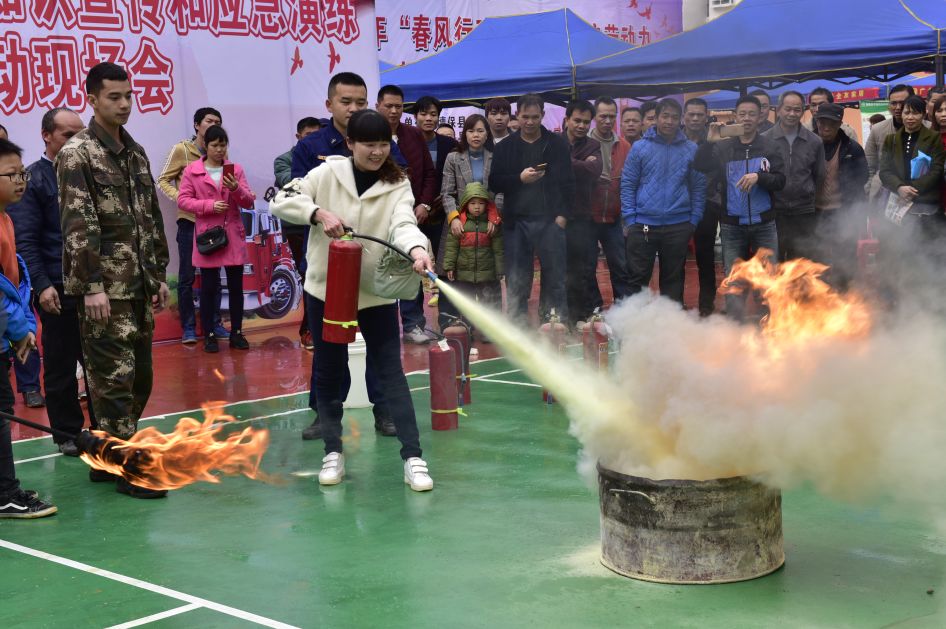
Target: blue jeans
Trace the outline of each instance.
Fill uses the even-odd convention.
[[[550,308],[554,308],[560,320],[566,321],[568,316],[565,287],[566,273],[566,244],[565,231],[550,219],[518,219],[510,226],[505,226],[504,241],[504,256],[506,265],[508,313],[511,317],[526,321],[528,314],[528,301],[533,287],[534,256],[538,254],[543,283],[548,294],[543,296],[544,303]]]
[[[359,310],[357,316],[360,330],[365,340],[369,370],[376,372],[384,391],[386,407],[395,426],[402,446],[400,452],[402,459],[421,456],[419,433],[409,387],[402,367],[400,354],[401,346],[396,303]],[[317,393],[317,407],[322,426],[326,453],[343,452],[342,429],[343,404],[350,381],[347,344],[330,343],[322,339],[323,300],[309,297],[310,328],[315,346],[313,361],[313,371]]]
[[[423,307],[423,300],[424,296],[423,289],[423,284],[418,288],[418,294],[414,299],[408,300],[400,300],[398,303],[400,310],[401,322],[403,330],[406,334],[418,326],[422,330],[426,328],[426,320]]]
[[[374,406],[373,411],[376,419],[386,418],[389,416],[386,407],[385,396],[373,362],[373,357],[369,352],[366,356],[366,368],[365,379],[368,396],[370,401]],[[324,303],[305,292],[304,296],[308,328],[312,334],[314,344],[321,340],[322,321],[324,309]],[[313,356],[310,385],[309,407],[318,414],[316,364],[316,356]],[[351,384],[351,377],[346,363],[342,377],[343,382],[342,393],[342,400],[346,400]],[[321,305],[317,315],[313,311],[313,304],[317,300]]]
[[[772,250],[771,259],[773,263],[778,261],[778,235],[775,221],[771,220],[763,223],[751,225],[736,225],[725,223],[720,223],[720,232],[725,275],[728,277],[735,262],[739,259],[748,260],[760,247]],[[747,294],[744,290],[743,294],[729,294],[725,296],[727,315],[738,321],[743,321]]]
[[[41,365],[39,352],[35,349],[29,352],[26,363],[20,363],[19,359],[14,359],[13,361],[18,393],[35,392],[40,392],[40,371]]]
[[[176,221],[178,228],[176,238],[178,246],[179,264],[177,293],[180,322],[183,330],[196,330],[196,325],[193,290],[195,271],[192,260],[195,235],[195,223],[186,219],[180,218]],[[221,316],[220,312],[222,293],[222,288],[218,286],[215,297],[216,309],[214,320],[214,327],[221,326]],[[210,331],[204,330],[204,334]]]

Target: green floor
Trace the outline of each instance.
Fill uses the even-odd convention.
[[[575,471],[577,444],[567,433],[567,421],[560,408],[542,405],[539,389],[510,383],[526,381],[517,372],[474,383],[474,403],[458,432],[431,432],[425,375],[411,375],[422,440],[437,488],[429,494],[416,494],[403,485],[396,439],[375,437],[368,410],[351,411],[346,445],[348,476],[339,487],[321,489],[316,478],[289,476],[294,471],[319,469],[322,444],[302,441],[298,433],[310,419],[303,395],[233,406],[232,414],[272,430],[272,443],[263,463],[266,470],[286,478],[279,487],[238,478],[184,488],[163,501],[136,501],[116,494],[111,486],[89,484],[82,461],[57,457],[22,462],[16,469],[24,483],[56,501],[60,514],[44,520],[0,523],[0,627],[108,627],[171,611],[180,612],[147,623],[152,627],[230,627],[255,626],[350,627],[946,627],[941,601],[946,597],[946,542],[922,522],[890,507],[854,508],[833,503],[805,490],[784,495],[786,568],[757,581],[717,586],[670,586],[638,582],[614,575],[598,563],[598,499]],[[16,444],[18,461],[52,453],[48,439]],[[473,371],[480,376],[510,371],[508,363],[498,360],[480,363]],[[176,418],[154,421],[159,428],[170,429]]]

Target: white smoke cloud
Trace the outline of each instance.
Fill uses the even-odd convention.
[[[761,335],[719,316],[701,320],[667,301],[642,294],[613,309],[607,317],[621,346],[612,375],[617,387],[597,377],[596,398],[612,412],[591,414],[568,402],[573,432],[583,443],[586,471],[593,460],[622,473],[653,478],[707,479],[750,474],[771,485],[786,489],[808,481],[824,494],[852,501],[882,494],[922,502],[940,503],[946,474],[946,329],[940,320],[916,314],[900,317],[893,326],[877,329],[864,339],[822,339],[784,347],[774,355]],[[658,428],[660,437],[654,438],[637,430],[641,426]]]

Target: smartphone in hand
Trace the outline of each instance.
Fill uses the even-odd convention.
[[[744,129],[742,125],[738,124],[727,124],[720,127],[720,137],[724,138],[739,137],[742,135]]]
[[[232,177],[235,176],[234,163],[225,163],[222,167],[222,178],[226,178],[228,175]]]
[[[534,170],[542,172],[546,170],[548,164],[547,163],[544,163],[533,166]]]

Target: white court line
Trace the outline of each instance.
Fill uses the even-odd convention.
[[[492,383],[496,383],[528,387],[539,388],[543,388],[542,385],[531,383],[518,382],[503,380],[481,379],[475,380],[479,382]]]
[[[0,538],[0,547],[88,573],[198,606],[203,607],[234,617],[277,629],[300,629],[291,625],[185,593],[124,575],[99,568],[63,557],[17,544]]]
[[[145,617],[140,618],[120,624],[109,627],[106,629],[129,629],[147,624],[184,613],[194,610],[202,608],[202,606],[197,604],[189,604]]]
[[[251,404],[296,396],[309,394],[308,390],[298,392],[282,394],[256,399],[229,402],[221,406],[213,406],[209,408],[218,409],[244,404]],[[139,420],[139,422],[152,421],[166,418],[170,416],[197,413],[202,412],[204,408],[199,408],[173,412],[161,415],[150,416]],[[38,440],[47,439],[51,439],[52,435],[46,435],[37,437],[14,440],[14,443],[23,443]],[[429,370],[418,370],[405,373],[406,376],[425,374],[429,373]],[[474,361],[480,363],[493,361],[505,358],[501,356]]]
[[[50,454],[36,457],[20,460],[14,461],[14,465],[41,460],[59,457],[64,455],[59,452]]]

